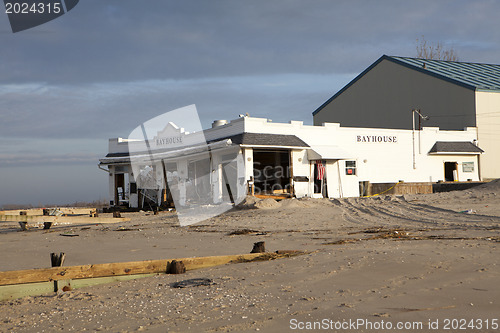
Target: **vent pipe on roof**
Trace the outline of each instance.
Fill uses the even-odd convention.
[[[215,120],[212,124],[212,128],[214,128],[225,125],[229,122],[226,120]]]

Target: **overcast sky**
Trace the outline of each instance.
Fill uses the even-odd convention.
[[[275,122],[301,120],[312,125],[312,112],[353,78],[383,55],[416,56],[416,39],[423,37],[432,44],[439,42],[456,51],[461,61],[500,64],[500,1],[420,1],[248,0],[202,1],[155,0],[141,1],[119,0],[82,0],[74,9],[57,19],[35,28],[12,34],[6,13],[0,13],[0,172],[0,205],[17,204],[47,205],[107,199],[107,174],[97,168],[98,158],[107,154],[107,139],[111,137],[127,137],[131,130],[154,116],[186,105],[195,104],[205,128],[215,119],[234,119],[241,113],[270,118]]]

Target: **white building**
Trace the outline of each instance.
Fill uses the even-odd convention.
[[[191,200],[207,203],[217,203],[229,197],[232,202],[238,201],[254,189],[256,195],[276,195],[302,197],[358,197],[368,184],[387,183],[433,183],[443,181],[479,181],[478,156],[483,152],[477,145],[477,128],[471,127],[461,130],[444,131],[433,127],[425,127],[420,131],[396,129],[341,127],[339,123],[326,123],[321,126],[304,125],[300,120],[287,123],[275,123],[263,118],[241,117],[229,122],[215,121],[212,128],[199,133],[186,134],[183,130],[170,123],[148,143],[149,151],[141,152],[130,147],[144,145],[144,142],[132,142],[119,138],[109,139],[109,154],[99,162],[109,170],[109,188],[112,205],[126,204],[132,207],[142,207],[146,199],[161,204],[177,194],[181,205],[189,205]]]
[[[476,127],[478,132],[477,142],[486,152],[480,156],[480,177],[485,180],[500,178],[500,65],[432,60],[390,56],[384,55],[375,62],[313,112],[315,125],[320,125],[325,122],[339,123],[343,126],[356,127],[412,129],[412,109],[419,109],[423,115],[430,116],[428,120],[422,122],[423,126],[434,126],[446,130],[460,130],[466,127]]]

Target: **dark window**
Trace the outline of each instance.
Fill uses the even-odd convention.
[[[356,175],[356,161],[347,161],[345,162],[346,168],[346,175]]]

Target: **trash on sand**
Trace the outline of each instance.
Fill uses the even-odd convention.
[[[250,229],[239,229],[234,231],[233,231],[227,234],[227,235],[231,236],[236,235],[244,235],[254,233],[259,233],[259,231]]]
[[[215,284],[212,279],[204,278],[193,278],[195,279],[190,279],[177,282],[174,283],[170,286],[173,288],[184,288],[188,287],[205,286],[209,286]]]
[[[471,214],[475,214],[477,213],[476,210],[471,209],[467,209],[469,210],[460,211],[460,213]]]
[[[69,233],[63,233],[59,235],[62,236],[71,237],[75,237],[79,236],[79,234]]]
[[[115,231],[141,231],[141,229],[133,228],[129,228],[121,226],[114,230]]]

